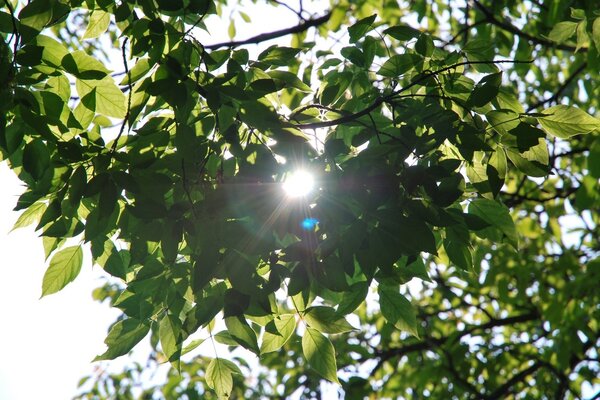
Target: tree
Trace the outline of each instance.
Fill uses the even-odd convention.
[[[149,334],[153,350],[146,365],[133,364],[121,373],[100,372],[89,378],[79,398],[198,398],[320,397],[324,388],[342,391],[347,398],[580,398],[599,384],[600,250],[598,225],[600,162],[599,78],[600,18],[594,1],[471,1],[459,5],[438,1],[399,2],[366,0],[267,2],[273,16],[292,12],[298,22],[293,26],[240,40],[235,35],[240,18],[249,22],[255,3],[218,0],[1,1],[0,94],[0,155],[28,187],[15,207],[23,212],[16,226],[36,224],[50,262],[42,284],[43,296],[57,292],[76,278],[86,249],[111,279],[93,295],[124,312],[107,333],[107,351],[96,360],[109,360],[124,355]],[[314,174],[317,189],[292,200],[281,191],[282,181],[299,168]],[[225,352],[185,357],[204,340],[255,353],[260,370]],[[231,42],[213,44],[204,33],[206,18],[226,18],[229,10]],[[165,362],[172,364],[166,382],[146,382],[141,375]]]

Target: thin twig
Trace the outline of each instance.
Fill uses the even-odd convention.
[[[126,45],[128,41],[128,37],[125,37],[122,47],[122,55],[125,72],[127,76],[128,84],[128,93],[127,108],[126,113],[124,117],[118,134],[113,143],[111,150],[111,157],[116,151],[119,140],[124,132],[126,125],[130,116],[131,104],[132,95],[131,74],[128,66],[126,54]]]
[[[495,15],[477,0],[472,0],[476,8],[482,12],[486,18],[486,20],[494,25],[529,41],[533,43],[552,48],[574,52],[576,51],[576,47],[564,44],[559,44],[544,38],[531,35],[525,32],[511,24],[497,19]],[[578,49],[583,52],[587,51],[587,48]]]
[[[386,96],[380,96],[370,105],[361,111],[332,120],[312,123],[300,124],[296,124],[295,127],[301,129],[311,129],[335,126],[354,121],[359,118],[367,115],[384,103],[392,100],[398,95],[419,84],[429,78],[450,70],[462,66],[480,64],[488,64],[511,63],[515,64],[524,63],[530,63],[533,61],[507,60],[498,60],[496,61],[467,61],[454,64],[443,68],[439,70],[426,73],[406,86]]]
[[[579,74],[584,71],[587,67],[587,62],[583,62],[581,66],[576,69],[571,76],[569,76],[552,96],[546,99],[541,100],[534,104],[530,106],[527,110],[527,112],[530,112],[537,108],[541,106],[558,100],[561,95]]]

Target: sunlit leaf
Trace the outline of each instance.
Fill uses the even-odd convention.
[[[54,254],[50,261],[49,266],[44,275],[42,286],[42,297],[51,294],[58,292],[77,277],[81,269],[83,261],[83,252],[81,246],[72,246],[62,249]]]
[[[313,328],[307,327],[302,338],[302,349],[304,356],[310,365],[319,375],[328,380],[335,383],[339,383],[337,376],[337,368],[334,348],[330,340],[321,333]]]

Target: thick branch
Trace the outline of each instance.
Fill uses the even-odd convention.
[[[205,49],[212,50],[224,47],[235,47],[250,44],[256,44],[277,38],[296,33],[304,32],[310,28],[319,26],[327,22],[331,16],[331,12],[328,13],[318,18],[308,20],[296,26],[284,29],[262,34],[243,40],[226,42],[203,46]]]
[[[483,13],[487,20],[487,21],[500,28],[512,33],[533,43],[552,48],[573,52],[577,49],[573,46],[563,44],[558,44],[547,39],[539,37],[533,36],[527,33],[507,22],[497,19],[495,15],[477,0],[473,0],[475,7]],[[587,49],[583,48],[578,51],[587,51]]]

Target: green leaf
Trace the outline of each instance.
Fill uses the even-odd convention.
[[[518,247],[518,237],[514,222],[507,207],[495,201],[487,199],[477,199],[470,202],[468,210],[469,214],[476,215],[492,226],[476,232],[477,234],[491,239],[492,240],[500,239],[503,237],[497,238],[488,230],[496,228],[516,250]]]
[[[294,314],[283,314],[278,316],[277,316],[265,326],[265,332],[263,335],[260,350],[260,355],[279,350],[290,338],[294,332],[296,327],[296,319]]]
[[[194,340],[193,340],[182,349],[181,354],[182,356],[194,350],[200,346],[205,340],[206,339],[196,339]]]
[[[279,66],[286,66],[293,63],[297,54],[301,51],[301,49],[279,46],[271,46],[258,55],[258,60],[270,65]]]
[[[260,352],[257,341],[256,333],[254,331],[243,317],[239,316],[231,316],[224,319],[229,333],[233,339],[247,349],[257,354]]]
[[[23,169],[27,172],[36,180],[40,180],[47,171],[50,164],[50,154],[47,147],[41,139],[35,139],[26,145],[23,154]]]
[[[11,230],[11,232],[19,228],[25,227],[38,222],[40,218],[45,211],[47,207],[46,203],[42,202],[36,202],[27,208],[19,217]]]
[[[135,65],[130,69],[129,74],[125,74],[124,78],[118,85],[127,85],[133,83],[137,81],[144,76],[150,71],[151,67],[150,63],[149,58],[144,58],[136,61]]]
[[[430,35],[426,33],[422,33],[415,44],[415,51],[424,57],[431,57],[435,48],[433,40]]]
[[[418,55],[410,53],[404,53],[406,54],[395,55],[386,60],[377,73],[382,76],[393,78],[398,77],[406,73],[415,67],[415,66],[421,59]]]
[[[600,17],[597,17],[594,21],[592,27],[592,38],[598,52],[600,53]]]
[[[275,70],[271,70],[266,73],[274,79],[284,82],[286,87],[292,87],[300,91],[308,93],[312,92],[312,89],[298,78],[296,75],[288,71]]]
[[[83,260],[83,252],[81,246],[72,246],[60,250],[53,256],[43,278],[42,289],[42,297],[58,292],[77,277],[81,269]]]
[[[502,134],[505,134],[512,129],[519,125],[520,121],[519,115],[513,111],[505,109],[500,109],[498,110],[492,110],[486,114],[486,118],[495,130]]]
[[[57,40],[48,36],[42,35],[38,35],[34,41],[35,45],[43,48],[42,59],[47,65],[58,68],[60,68],[63,57],[70,53],[63,43],[58,42]]]
[[[108,29],[110,22],[110,14],[103,10],[99,9],[95,9],[90,16],[88,25],[86,30],[83,36],[83,39],[87,39],[96,38],[102,34]]]
[[[110,71],[105,67],[103,63],[96,58],[89,55],[83,51],[78,50],[67,54],[61,59],[61,65],[65,71],[80,79],[91,80],[99,80],[105,78]],[[107,79],[112,82],[111,78]]]
[[[76,85],[77,91],[82,99],[88,95],[92,96],[95,101],[95,111],[108,117],[123,118],[127,112],[126,103],[126,97],[116,85],[110,76],[100,80],[88,80],[76,79]]]
[[[302,348],[304,356],[312,368],[320,375],[324,378],[339,385],[340,383],[337,377],[337,368],[335,356],[335,351],[333,345],[330,340],[318,331],[310,327],[307,327],[302,338]]]
[[[104,353],[96,357],[93,361],[107,360],[111,360],[126,354],[138,343],[146,336],[149,330],[149,326],[137,319],[133,318],[129,318],[116,322],[111,328],[104,343],[109,347]]]
[[[356,310],[361,303],[365,300],[368,293],[369,285],[364,281],[354,283],[354,284],[350,286],[349,290],[346,290],[343,294],[342,300],[340,302],[337,309],[337,314],[341,316],[349,314]]]
[[[49,0],[34,0],[24,6],[19,13],[18,18],[20,23],[19,30],[22,36],[23,43],[27,43],[38,33],[52,21],[52,7]]]
[[[219,398],[229,398],[230,395],[233,388],[233,381],[232,372],[229,365],[222,359],[215,357],[207,367],[205,376],[207,385],[216,392]]]
[[[584,20],[577,24],[577,36],[576,47],[575,52],[579,51],[582,48],[587,48],[589,45],[589,39],[590,41],[589,35],[587,32],[587,22],[588,21]]]
[[[305,310],[304,319],[309,326],[321,332],[325,333],[334,334],[348,332],[356,329],[351,325],[350,325],[346,319],[338,314],[334,308],[325,306],[317,306],[313,307],[310,307]]]
[[[555,24],[553,28],[548,35],[549,39],[559,44],[564,42],[570,38],[575,32],[577,28],[578,23],[568,21],[560,22]]]
[[[488,103],[495,98],[498,94],[502,78],[502,73],[500,72],[498,73],[490,74],[481,79],[476,85],[468,100],[468,104],[472,105],[476,107],[481,107]]]
[[[384,30],[383,33],[401,41],[407,41],[414,38],[418,37],[421,33],[420,31],[411,27],[407,25],[396,25],[398,26],[393,26]]]
[[[600,120],[593,117],[581,109],[564,105],[558,105],[550,108],[543,111],[544,116],[537,116],[538,121],[544,130],[548,133],[554,136],[565,139],[569,138],[575,135],[589,133],[600,128]]]
[[[389,286],[380,284],[378,289],[381,312],[388,322],[392,324],[398,329],[403,330],[419,338],[418,332],[416,315],[412,305],[399,291],[397,286]]]
[[[363,37],[370,29],[377,16],[376,14],[367,17],[362,19],[358,21],[347,29],[350,37],[350,43],[355,43]]]
[[[181,323],[178,318],[166,313],[159,323],[159,332],[158,332],[162,350],[168,361],[172,362],[175,369],[179,371],[180,369],[180,360],[182,353],[181,345],[183,340]]]

